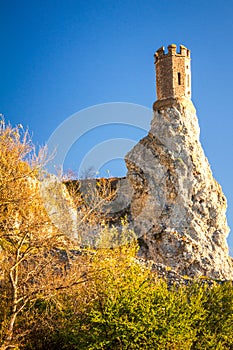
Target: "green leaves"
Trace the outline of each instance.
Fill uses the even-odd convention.
[[[231,283],[215,284],[211,287],[201,282],[190,282],[190,286],[184,286],[168,289],[166,282],[158,279],[148,268],[138,263],[132,255],[137,249],[127,246],[112,250],[99,250],[92,259],[89,274],[92,270],[92,277],[86,284],[84,289],[69,298],[69,307],[71,312],[67,313],[67,321],[63,322],[59,331],[60,337],[65,339],[64,347],[59,343],[59,349],[119,350],[124,349],[157,349],[161,350],[174,349],[180,350],[207,349],[231,349],[233,345],[232,335],[233,331],[232,313],[233,297],[233,288]],[[80,305],[76,312],[72,314],[72,303]],[[67,298],[64,307],[66,309]]]
[[[231,282],[227,282],[210,286],[202,282],[192,282],[187,286],[168,288],[167,283],[159,279],[144,265],[138,263],[134,256],[137,250],[135,246],[124,246],[114,249],[100,249],[90,256],[86,253],[86,263],[88,267],[88,278],[86,282],[66,291],[62,291],[53,296],[52,308],[48,306],[52,301],[48,300],[47,309],[40,308],[38,314],[38,307],[31,308],[30,312],[35,312],[34,325],[26,338],[26,349],[71,349],[82,350],[137,350],[146,349],[170,350],[233,349],[233,287]],[[25,318],[22,314],[22,322],[25,327]],[[38,332],[40,336],[40,342],[36,341]]]
[[[53,227],[47,215],[37,187],[35,174],[40,167],[30,165],[25,159],[32,149],[26,133],[23,138],[21,129],[6,127],[0,122],[0,266],[0,290],[1,294],[0,315],[1,326],[0,341],[4,346],[20,344],[20,349],[47,350],[57,349],[80,350],[197,350],[210,349],[233,350],[233,286],[231,282],[209,284],[205,281],[193,282],[190,278],[188,286],[169,288],[166,282],[158,279],[146,264],[136,258],[138,248],[135,235],[128,227],[126,219],[122,219],[121,230],[104,225],[96,243],[96,249],[78,249],[77,253],[64,236]],[[83,234],[85,237],[88,229],[83,221]]]

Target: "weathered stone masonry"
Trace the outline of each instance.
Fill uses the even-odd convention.
[[[169,53],[165,54],[164,46],[158,49],[154,56],[155,56],[156,74],[156,85],[157,99],[160,100],[169,98],[173,98],[186,97],[191,99],[191,77],[190,56],[190,52],[187,48],[182,45],[180,47],[180,51],[178,54],[176,51],[176,45],[173,44],[168,46],[168,52]]]

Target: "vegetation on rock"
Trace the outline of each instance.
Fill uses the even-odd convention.
[[[28,135],[19,127],[13,128],[2,123],[0,133],[0,274],[0,320],[1,324],[0,341],[0,349],[50,350],[57,349],[97,350],[144,349],[233,349],[233,289],[232,282],[217,283],[213,282],[211,286],[204,282],[191,280],[187,286],[174,284],[172,288],[136,258],[138,245],[126,223],[122,220],[122,229],[119,236],[114,228],[104,227],[98,241],[98,249],[74,247],[74,243],[53,224],[45,208],[39,189],[41,177],[44,177],[43,166],[44,152],[40,151],[41,157],[36,156]],[[86,212],[83,205],[82,222],[77,228],[85,236],[85,220],[96,220],[92,213]]]

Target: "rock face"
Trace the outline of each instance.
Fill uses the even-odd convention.
[[[127,178],[134,189],[131,204],[131,213],[136,234],[140,237],[140,255],[147,259],[152,259],[155,263],[162,264],[171,268],[180,274],[192,277],[204,276],[220,279],[233,279],[233,267],[232,260],[228,254],[228,248],[226,240],[229,230],[226,220],[226,199],[223,194],[220,186],[213,177],[208,161],[205,156],[199,140],[199,128],[195,110],[191,100],[184,98],[171,98],[154,102],[154,114],[149,133],[126,156],[126,163],[128,170]]]
[[[50,219],[52,224],[59,229],[62,233],[67,235],[73,239],[78,239],[77,232],[77,227],[78,223],[77,216],[77,208],[76,208],[72,198],[69,193],[66,186],[54,175],[48,175],[39,182],[40,194],[44,204],[47,213]]]

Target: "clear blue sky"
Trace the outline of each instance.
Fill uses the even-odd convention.
[[[1,53],[0,76],[0,111],[12,124],[21,123],[32,131],[35,144],[45,144],[56,127],[72,114],[96,104],[119,101],[139,104],[151,108],[155,98],[155,80],[153,54],[162,45],[166,46],[172,43],[183,44],[191,50],[192,58],[192,99],[196,107],[201,129],[201,141],[215,176],[222,186],[228,200],[228,223],[233,229],[233,189],[232,185],[233,173],[233,111],[232,107],[233,95],[232,83],[233,79],[233,0],[227,0],[175,0],[154,1],[148,0],[105,1],[101,0],[66,0],[22,1],[0,0],[0,43]],[[76,149],[78,153],[88,146],[90,139],[86,138]],[[229,241],[233,256],[233,234],[230,234]],[[113,127],[105,131],[106,140],[114,129]],[[121,130],[123,137],[130,131]],[[118,175],[116,167],[111,175]],[[104,129],[99,140],[104,138]],[[70,167],[75,163],[72,159]]]

